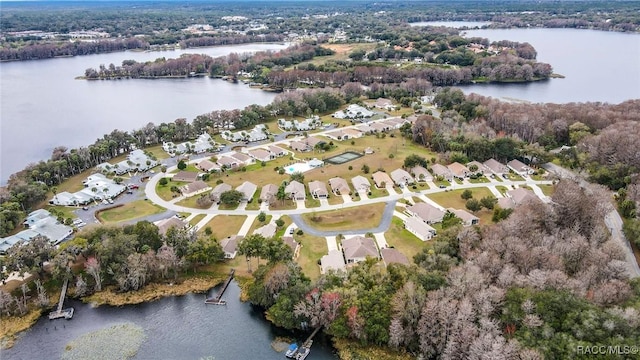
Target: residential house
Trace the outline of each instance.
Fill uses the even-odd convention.
[[[314,137],[315,136],[310,136],[303,140],[302,141],[310,146],[312,150],[313,149],[317,147],[315,146],[322,146],[327,143],[326,142],[326,141],[320,138]]]
[[[453,179],[453,175],[449,169],[449,168],[443,165],[439,164],[433,164],[431,167],[434,176],[437,177],[439,176],[448,181],[452,181]]]
[[[243,153],[237,152],[230,154],[229,156],[237,160],[239,166],[243,166],[248,165],[253,163],[254,161],[251,157]]]
[[[502,177],[509,172],[509,170],[507,166],[503,164],[492,158],[483,163],[484,166],[493,174],[497,176]]]
[[[393,170],[390,174],[390,176],[394,183],[398,186],[403,187],[410,184],[414,183],[414,179],[413,178],[408,172],[403,169],[399,168],[400,169]]]
[[[346,266],[343,254],[340,250],[330,250],[327,255],[322,256],[321,261],[321,273],[324,274],[331,270],[338,271],[346,271]]]
[[[347,195],[351,194],[351,190],[346,180],[340,177],[335,177],[328,180],[328,181],[333,193],[336,195]]]
[[[406,122],[402,119],[398,118],[389,118],[391,119],[387,119],[380,122],[381,123],[389,127],[389,129],[398,129],[402,127],[402,125]]]
[[[172,178],[173,181],[188,182],[193,182],[197,180],[198,178],[198,173],[194,172],[184,171],[179,171],[179,172],[175,174]]]
[[[454,215],[462,220],[462,225],[465,226],[477,225],[479,222],[479,218],[472,214],[464,210],[460,209],[448,208],[447,210],[454,214]]]
[[[220,203],[220,195],[225,192],[228,191],[232,190],[232,189],[231,185],[225,183],[221,183],[214,187],[210,194],[211,199],[216,203]]]
[[[83,182],[85,188],[77,192],[72,193],[66,192],[62,192],[55,194],[53,198],[48,202],[53,205],[72,206],[86,205],[93,201],[105,199],[112,199],[124,192],[126,190],[126,186],[116,183],[102,174],[97,173],[89,176]]]
[[[286,150],[274,145],[270,145],[267,149],[274,157],[281,157],[286,155],[289,153]]]
[[[290,148],[295,151],[300,152],[308,152],[314,149],[313,148],[308,144],[304,142],[298,141],[291,141],[289,145]]]
[[[199,180],[198,180],[191,183],[185,185],[181,187],[182,194],[185,196],[191,196],[210,190],[211,188],[206,182]]]
[[[374,240],[370,238],[361,236],[355,236],[348,239],[344,239],[342,242],[342,247],[345,259],[347,264],[354,264],[366,260],[367,257],[375,258],[379,258],[378,248]]]
[[[223,249],[225,259],[232,259],[236,257],[238,250],[238,244],[242,241],[244,237],[240,235],[233,235],[222,240],[221,243],[222,251]]]
[[[298,256],[300,248],[300,244],[297,241],[296,242],[292,236],[282,236],[282,241],[290,247],[292,251],[293,256],[292,257],[294,260]]]
[[[484,175],[485,174],[485,170],[487,170],[484,164],[477,161],[472,161],[466,164],[470,172],[470,176],[472,174],[480,174]],[[475,167],[475,170],[471,170],[474,169]]]
[[[303,200],[303,202],[306,198],[306,193],[305,188],[303,184],[299,182],[294,180],[289,183],[285,188],[286,193],[291,199],[296,200]]]
[[[433,177],[429,171],[425,168],[419,165],[416,166],[412,168],[411,168],[409,172],[413,175],[414,179],[419,182],[422,182],[433,181]]]
[[[369,134],[375,132],[376,132],[371,126],[369,123],[364,123],[356,126],[356,129],[362,133],[365,134]]]
[[[260,198],[259,198],[262,202],[271,203],[275,201],[276,200],[276,196],[278,192],[278,186],[277,186],[273,184],[268,184],[264,186],[263,186],[261,190]]]
[[[302,121],[294,120],[293,121],[282,119],[278,119],[277,123],[279,128],[284,131],[307,131],[315,129],[319,127],[321,123],[319,116],[313,116]]]
[[[168,218],[154,222],[154,223],[158,228],[159,235],[166,236],[167,232],[172,228],[181,229],[188,229],[190,225],[189,223],[182,220],[174,216]]]
[[[406,210],[410,215],[418,218],[422,221],[427,224],[432,224],[442,222],[445,212],[432,205],[428,203],[419,202],[413,205],[407,206]]]
[[[384,248],[380,250],[382,259],[386,266],[395,263],[409,266],[410,262],[406,256],[397,250],[393,248]]]
[[[255,193],[257,189],[257,185],[254,184],[248,181],[245,181],[235,189],[243,194],[241,201],[248,202],[252,200]]]
[[[370,190],[370,183],[368,179],[362,176],[359,175],[354,177],[351,180],[355,190],[359,192],[363,191],[364,192],[368,193]]]
[[[345,140],[354,139],[362,137],[362,132],[356,129],[352,128],[347,128],[345,129],[340,129],[326,133],[325,136],[326,136],[334,140],[340,141]]]
[[[253,234],[262,235],[265,239],[270,238],[271,238],[276,235],[274,234],[276,233],[277,227],[274,222],[271,222],[267,224],[254,230]]]
[[[394,110],[395,110],[395,107],[390,99],[382,98],[377,98],[375,102],[367,104],[376,108],[377,108],[389,111]]]
[[[241,162],[235,158],[234,158],[230,156],[220,156],[217,161],[217,163],[221,168],[222,169],[231,169],[238,168],[241,164]]]
[[[256,160],[256,161],[265,162],[275,159],[275,155],[273,155],[268,151],[264,149],[254,149],[248,151],[249,156],[250,156]]]
[[[420,240],[425,241],[432,239],[436,234],[436,230],[432,227],[420,219],[413,216],[411,216],[406,218],[403,222],[405,229],[420,239]]]
[[[387,186],[392,186],[393,182],[391,178],[385,173],[381,171],[378,171],[372,174],[372,178],[377,188],[384,188]]]
[[[540,200],[532,191],[524,188],[517,188],[506,192],[506,198],[499,199],[498,205],[503,208],[512,208],[519,205],[530,202],[536,202]]]
[[[195,166],[199,169],[206,172],[212,172],[219,171],[221,170],[221,166],[214,162],[208,159],[203,159],[198,162],[197,162]]]
[[[221,132],[220,135],[226,140],[232,142],[238,142],[242,141],[247,142],[253,142],[265,140],[268,138],[268,131],[265,124],[258,124],[252,129],[248,131],[244,130],[233,132],[226,130]]]
[[[359,105],[355,104],[350,104],[346,109],[335,112],[331,117],[342,119],[362,120],[368,118],[372,117],[375,113],[368,109]]]
[[[189,141],[178,144],[171,142],[163,142],[162,148],[166,152],[172,156],[187,153],[193,153],[200,154],[208,151],[212,151],[216,150],[217,145],[208,133],[202,133],[198,138],[193,141]]]
[[[369,125],[372,131],[373,132],[386,132],[392,129],[389,125],[382,122],[374,122]]]
[[[528,166],[520,161],[516,159],[515,159],[513,160],[512,160],[507,163],[507,167],[512,170],[518,174],[522,176],[530,175],[533,174],[533,170]]]
[[[454,162],[454,163],[447,165],[447,167],[453,176],[459,179],[463,179],[468,177],[471,173],[471,171],[465,166],[457,162]]]
[[[328,198],[328,192],[325,183],[320,181],[312,181],[308,183],[309,189],[309,191],[312,196],[317,199],[324,199]]]

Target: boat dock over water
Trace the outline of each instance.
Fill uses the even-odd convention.
[[[66,295],[66,293],[68,286],[68,278],[64,282],[61,292],[58,304],[57,309],[51,312],[48,316],[50,320],[59,319],[59,318],[70,319],[73,317],[74,312],[74,308],[63,309],[63,306]]]
[[[288,349],[284,355],[288,358],[298,360],[304,360],[309,355],[311,347],[313,343],[313,338],[317,333],[321,329],[318,326],[299,348],[295,343],[290,345]]]
[[[205,299],[205,304],[222,305],[226,305],[226,301],[221,299],[228,286],[234,277],[235,269],[231,269],[229,276],[218,293],[215,297]]]

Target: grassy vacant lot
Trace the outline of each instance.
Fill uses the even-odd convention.
[[[325,238],[305,234],[301,236],[295,235],[295,240],[299,242],[302,246],[300,250],[300,254],[297,260],[298,264],[302,267],[304,273],[313,280],[317,279],[320,275],[320,269],[318,263],[320,258],[328,253],[328,250]]]
[[[322,44],[323,47],[333,50],[335,54],[327,56],[322,56],[314,57],[314,59],[301,63],[302,64],[306,64],[311,63],[315,65],[320,65],[332,60],[335,61],[340,60],[344,60],[348,59],[348,56],[352,51],[361,49],[366,52],[371,50],[376,47],[376,43],[354,43],[352,44]]]
[[[207,227],[211,228],[213,237],[220,240],[232,235],[236,235],[240,229],[242,225],[246,219],[246,216],[232,215],[217,215],[212,219],[201,229],[198,231],[204,231]]]
[[[142,200],[131,202],[115,208],[106,210],[95,214],[102,223],[114,223],[143,217],[154,214],[164,212],[163,208],[148,201]]]
[[[205,214],[201,214],[197,215],[188,222],[193,226],[194,226],[205,217]]]
[[[311,226],[319,230],[332,230],[336,231],[341,230],[366,229],[375,227],[380,224],[385,203],[378,203],[376,204],[364,205],[359,207],[322,212],[302,214],[302,218]]]
[[[162,149],[162,145],[158,145],[150,147],[144,149],[145,152],[149,152],[159,160],[169,158],[169,155]]]
[[[405,229],[402,220],[396,217],[394,217],[390,226],[385,235],[388,244],[406,256],[412,263],[413,256],[420,252],[425,247],[427,243],[422,241]]]
[[[468,211],[465,206],[466,200],[462,199],[460,196],[464,190],[463,189],[438,193],[428,195],[429,198],[446,208],[451,208],[460,209]],[[485,209],[483,209],[474,214],[479,218],[481,224],[491,224],[492,211]],[[473,198],[479,200],[484,197],[490,196],[494,196],[488,188],[475,188],[470,190],[472,190]]]
[[[542,191],[546,196],[552,196],[555,192],[556,189],[554,185],[537,185]]]
[[[181,187],[188,183],[185,182],[171,181],[169,181],[166,185],[162,186],[158,183],[156,186],[156,192],[160,198],[164,200],[169,201],[173,199],[173,195],[175,194],[170,191],[171,187],[174,186]]]

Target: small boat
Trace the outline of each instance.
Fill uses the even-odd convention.
[[[293,343],[289,345],[289,347],[285,353],[285,355],[286,357],[291,359],[295,358],[296,355],[298,351],[298,345],[295,343]]]
[[[310,349],[306,347],[301,347],[298,351],[294,358],[297,360],[302,360],[306,359],[310,352]]]

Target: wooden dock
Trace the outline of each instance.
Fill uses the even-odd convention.
[[[51,312],[48,316],[50,320],[58,319],[60,318],[71,319],[74,313],[74,308],[63,309],[63,306],[66,295],[66,293],[68,286],[68,278],[64,282],[61,292],[57,308],[56,310]]]
[[[297,351],[295,355],[295,359],[298,360],[304,360],[309,355],[311,346],[312,346],[313,342],[313,338],[317,333],[320,329],[322,327],[317,327],[312,333],[305,341],[302,345]]]
[[[218,293],[215,297],[205,299],[205,304],[222,305],[226,305],[226,301],[221,299],[228,286],[234,277],[235,269],[231,269],[229,276]]]

